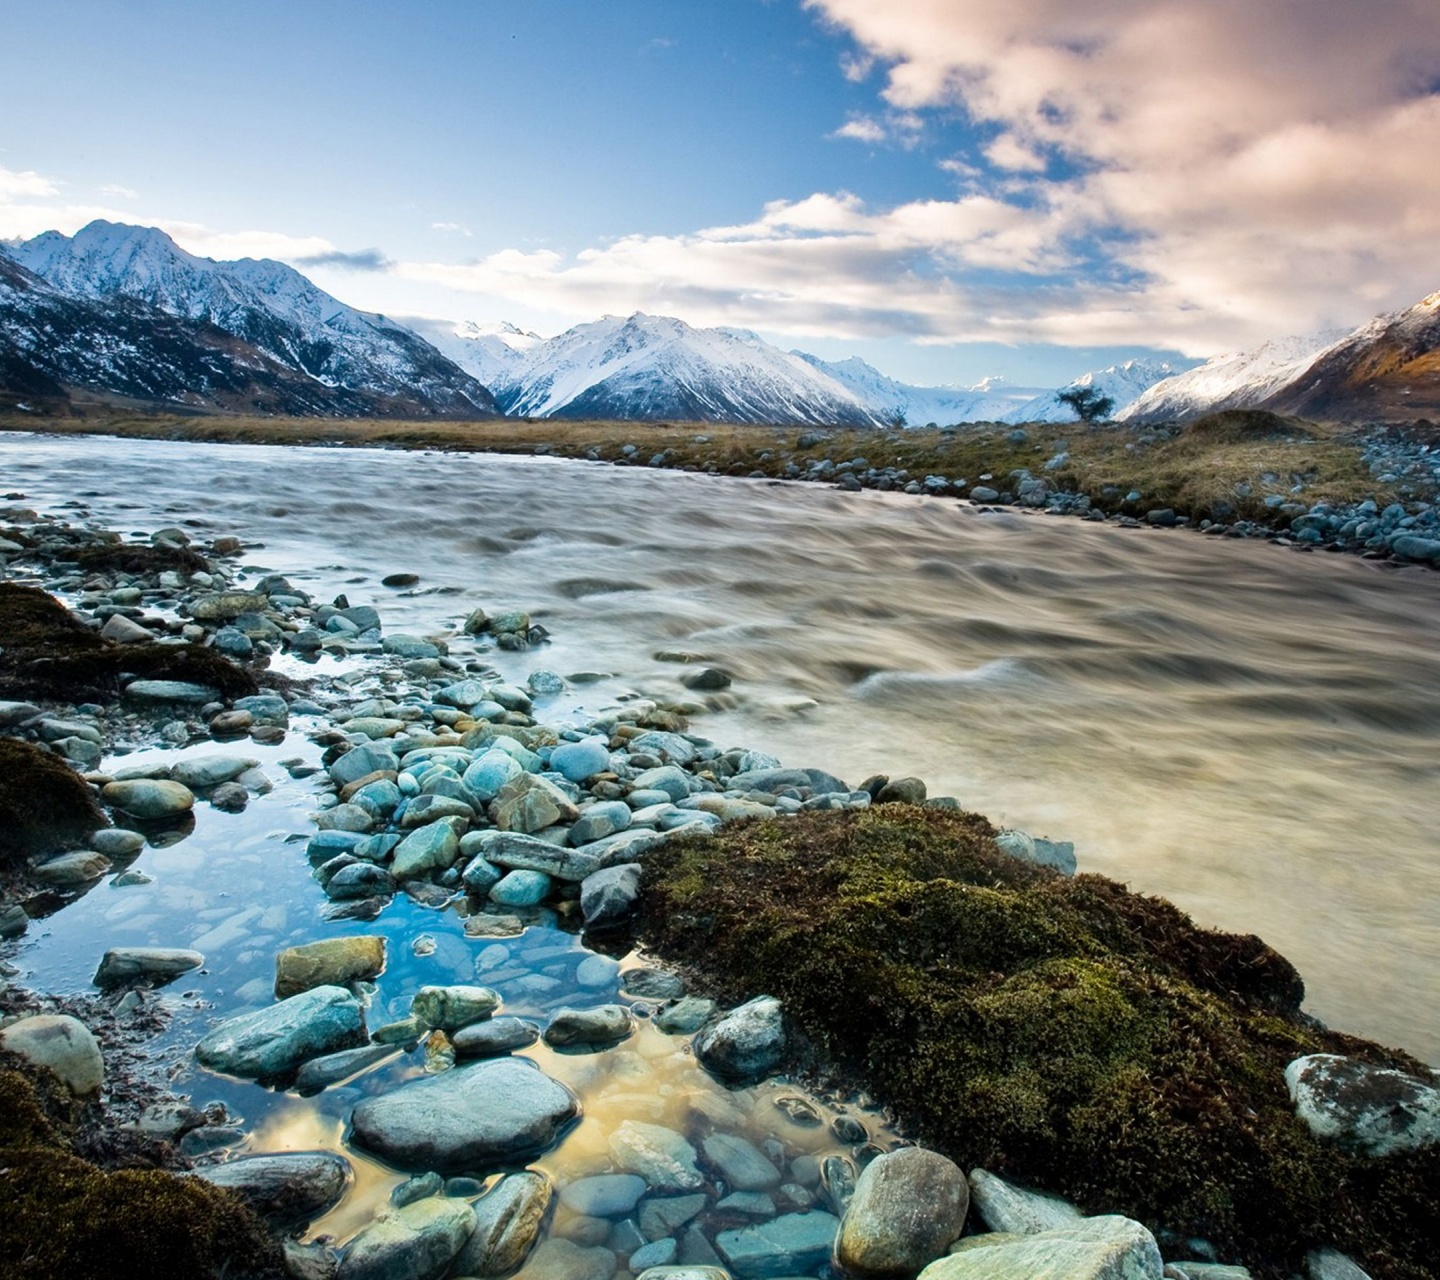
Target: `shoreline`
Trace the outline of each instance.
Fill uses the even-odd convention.
[[[664,720],[657,720],[652,728],[648,730],[651,734],[660,734],[683,733],[684,729],[684,724],[671,722],[668,727]],[[412,661],[425,662],[438,661],[438,659],[426,657],[422,657],[405,659],[402,654],[396,654],[395,650],[392,645],[392,658],[398,661]],[[523,729],[524,726],[523,721],[527,719],[527,714],[522,711],[510,711],[511,716],[517,716],[521,719],[517,721],[509,721],[513,725],[514,729],[518,730]],[[876,785],[876,795],[871,795],[867,792],[868,799],[861,808],[868,808],[871,802],[877,801],[878,797],[886,784],[887,783],[882,781]],[[351,635],[361,635],[360,631],[348,632],[346,628],[341,628],[329,634],[341,636],[341,638],[350,638]],[[275,587],[275,591],[283,599],[288,598],[285,595],[285,586],[280,583],[276,583]],[[435,749],[439,749],[439,747],[444,747],[448,740],[444,734],[438,734],[439,739],[444,739],[444,742],[436,744]],[[430,642],[422,638],[415,638],[419,645],[428,645]],[[292,644],[294,644],[294,636],[300,634],[300,629],[294,632],[289,632]],[[337,796],[337,801],[340,801],[340,805],[346,805],[347,802],[341,796]],[[352,749],[359,749],[364,746],[364,741],[355,745]],[[89,754],[84,752],[84,747],[79,747],[77,746],[74,748],[83,754]],[[386,639],[392,639],[392,641],[403,641],[403,638],[395,638],[395,636],[389,636],[391,637]],[[204,583],[204,586],[214,586],[217,584],[213,580],[209,583]],[[336,758],[340,760],[346,759],[346,754],[342,754]],[[363,648],[364,645],[369,644],[369,642],[361,642],[361,645],[357,646],[357,648]],[[336,609],[332,616],[338,616],[341,610]],[[125,616],[123,612],[119,615],[115,615],[115,613],[111,613],[111,619],[115,616]],[[663,762],[659,765],[651,766],[652,767],[665,767]],[[656,708],[660,713],[664,713],[664,708]],[[741,816],[743,811],[736,811],[736,816]],[[436,667],[436,671],[432,674],[439,675],[439,668]],[[460,720],[455,720],[455,726],[463,722]],[[88,742],[88,740],[81,736],[81,742]],[[337,738],[333,745],[334,746],[341,742]],[[180,632],[184,632],[184,626],[180,625]],[[226,714],[225,711],[217,711],[217,714]],[[353,782],[360,782],[361,779],[353,779]],[[912,787],[912,795],[909,796],[910,800],[914,798]],[[174,572],[174,570],[163,570],[163,572]],[[355,729],[356,733],[361,733],[361,729]],[[920,793],[920,798],[924,799],[922,787],[922,793]],[[629,742],[629,739],[622,739],[622,742]],[[858,796],[858,792],[852,793],[850,795]],[[368,617],[362,621],[369,621]],[[457,710],[456,713],[447,713],[450,714],[459,714]],[[359,606],[362,609],[367,607],[365,606]],[[179,618],[173,620],[179,622]],[[529,723],[535,723],[532,719]],[[442,721],[436,721],[436,723],[442,723]],[[344,868],[338,868],[338,870],[344,870]],[[908,781],[914,783],[913,779]],[[207,570],[202,570],[202,572],[207,572]],[[365,737],[370,737],[367,733]],[[780,819],[780,821],[785,821],[785,819]],[[374,716],[370,717],[373,721]],[[120,588],[124,590],[125,586]],[[63,739],[58,739],[62,742],[63,742]],[[190,625],[194,625],[194,623],[190,623]],[[429,668],[425,668],[425,670],[429,670]],[[595,799],[599,799],[598,795]],[[700,813],[704,811],[696,811]],[[354,864],[352,860],[350,864]]]
[[[1255,411],[1228,411],[1186,425],[1038,424],[1013,428],[987,424],[901,430],[518,420],[467,422],[176,417],[108,412],[92,417],[32,419],[16,413],[0,414],[0,432],[216,443],[376,448],[547,457],[729,477],[828,484],[841,491],[875,490],[964,501],[977,508],[1085,519],[1127,529],[1188,528],[1208,536],[1266,540],[1291,550],[1353,554],[1384,563],[1440,567],[1440,432],[1432,428],[1337,428]]]

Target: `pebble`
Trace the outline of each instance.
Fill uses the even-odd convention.
[[[179,782],[159,779],[136,779],[128,781],[113,781],[102,788],[101,797],[105,804],[132,817],[144,820],[161,820],[178,816],[191,811],[196,800],[190,789]]]

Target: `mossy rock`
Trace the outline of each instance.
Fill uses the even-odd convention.
[[[93,572],[120,572],[135,575],[157,575],[162,572],[173,571],[186,576],[197,572],[208,571],[210,567],[206,558],[191,548],[166,544],[131,544],[117,543],[83,549],[74,558],[82,569]]]
[[[1415,1070],[1406,1055],[1321,1030],[1298,1013],[1304,989],[1292,966],[1257,939],[1201,929],[1174,906],[1090,874],[1071,878],[1017,860],[995,846],[991,825],[976,815],[895,805],[858,814],[820,813],[727,828],[709,841],[680,841],[647,856],[640,928],[649,947],[691,968],[729,1000],[766,992],[780,997],[832,1070],[863,1080],[918,1136],[968,1169],[978,1165],[1063,1195],[1092,1212],[1121,1212],[1183,1238],[1202,1237],[1263,1275],[1286,1273],[1310,1246],[1333,1243],[1379,1279],[1420,1280],[1440,1255],[1440,1222],[1431,1210],[1440,1188],[1440,1149],[1376,1163],[1321,1145],[1294,1116],[1282,1074],[1290,1059],[1317,1051],[1341,1052]]]
[[[32,744],[17,739],[0,738],[0,869],[11,867],[33,854],[77,847],[94,831],[109,824],[88,785],[60,758]]]
[[[184,681],[216,688],[229,698],[257,693],[257,684],[248,672],[219,653],[194,646],[147,643],[120,646],[84,626],[53,597],[37,588],[0,582],[0,698],[52,698],[74,701],[118,695],[123,672],[149,679]]]

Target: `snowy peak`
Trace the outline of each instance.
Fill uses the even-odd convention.
[[[72,237],[49,231],[7,250],[11,257],[67,296],[102,301],[133,300],[170,316],[210,324],[245,341],[280,365],[329,386],[392,399],[422,414],[436,413],[472,417],[495,412],[487,389],[414,333],[379,316],[354,310],[325,293],[294,269],[273,260],[216,261],[187,253],[161,230],[101,221],[92,222]]]
[[[1081,375],[1059,390],[1091,388],[1114,402],[1110,412],[1115,419],[1124,417],[1128,406],[1155,384],[1174,375],[1177,371],[1168,363],[1145,360],[1132,360]],[[1071,407],[1059,401],[1058,392],[1050,391],[1035,397],[1012,411],[1004,420],[1017,423],[1028,422],[1063,423],[1077,421],[1078,416]]]

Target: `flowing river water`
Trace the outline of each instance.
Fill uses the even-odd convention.
[[[664,652],[700,654],[736,677],[691,731],[859,781],[870,774],[915,775],[998,823],[1075,843],[1080,866],[1173,900],[1205,924],[1259,935],[1295,962],[1308,983],[1308,1009],[1335,1027],[1397,1045],[1440,1065],[1440,646],[1440,574],[1171,531],[1142,531],[975,508],[949,500],[498,456],[7,436],[0,440],[0,486],[35,508],[139,533],[182,521],[197,538],[236,534],[252,545],[243,564],[285,574],[318,598],[377,604],[390,633],[451,630],[472,607],[527,609],[553,636],[542,649],[486,656],[517,684],[533,669],[610,674],[562,695],[546,719],[599,708],[625,692],[688,698]],[[282,785],[241,819],[204,810],[190,839],[143,855],[154,887],[97,891],[30,931],[18,962],[37,987],[85,987],[103,944],[191,945],[207,953],[207,976],[183,983],[219,1011],[260,998],[277,948],[316,935],[318,893],[295,839],[314,800],[310,784],[288,779],[278,760],[319,752],[295,732],[281,747],[245,747]],[[393,1017],[422,981],[486,981],[485,968],[515,979],[506,1011],[539,1016],[557,1004],[614,999],[615,972],[579,974],[589,955],[574,936],[544,928],[488,959],[403,897],[374,924],[400,956],[428,928],[438,944],[426,966],[397,967]],[[649,1026],[621,1055],[587,1060],[531,1051],[595,1107],[644,1107],[682,1127],[665,1098],[693,1098],[694,1064]],[[259,1148],[337,1145],[342,1123],[333,1105],[257,1099],[259,1090],[219,1082],[205,1087],[260,1127]],[[757,1142],[787,1125],[764,1091],[747,1099]],[[342,1236],[370,1209],[354,1195],[323,1226]],[[386,591],[379,578],[403,570],[420,575],[415,591]],[[173,1032],[176,1061],[187,1058],[199,1015]],[[583,1124],[551,1158],[585,1160]],[[820,1139],[794,1131],[786,1141],[821,1155]]]

